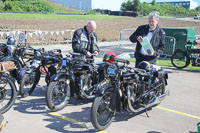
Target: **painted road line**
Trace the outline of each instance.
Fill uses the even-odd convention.
[[[86,128],[90,130],[96,131],[98,133],[107,133],[104,131],[98,131],[92,127],[88,127],[84,122],[79,122],[66,116],[64,116],[55,112],[50,112],[49,114],[57,117],[65,120],[72,123],[80,126]]]
[[[186,116],[191,117],[196,119],[200,119],[200,117],[192,115],[185,113],[177,111],[170,109],[158,106],[155,108],[157,108],[171,112],[172,112]]]

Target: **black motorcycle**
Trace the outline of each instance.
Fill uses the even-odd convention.
[[[101,62],[93,63],[94,59],[87,58],[79,53],[71,53],[71,55],[67,55],[67,56],[62,62],[62,69],[55,75],[53,77],[48,87],[46,97],[46,101],[48,108],[52,111],[57,111],[62,109],[66,106],[69,101],[71,96],[77,95],[78,97],[82,99],[87,98],[87,99],[94,98],[97,90],[96,91],[96,86],[99,82],[104,80],[104,73],[105,73],[103,68],[105,63]]]
[[[47,84],[47,86],[50,82],[50,77],[54,74],[56,74],[56,65],[60,66],[58,65],[61,63],[62,59],[61,51],[60,49],[56,49],[48,51],[44,51],[44,49],[43,48],[35,50],[34,51],[34,58],[31,65],[27,68],[25,68],[25,70],[22,75],[23,75],[23,78],[21,79],[20,88],[19,86],[20,94],[23,98],[24,97],[31,95],[31,94],[34,90],[40,79],[41,74],[41,70],[44,70],[45,75],[46,73],[45,80]],[[53,53],[55,53],[55,52],[59,53],[58,55]]]
[[[102,89],[98,89],[97,96],[93,102],[90,115],[91,115],[91,121],[94,127],[99,130],[103,130],[107,128],[111,123],[115,116],[115,112],[121,112],[122,109],[127,110],[133,112],[139,112],[151,107],[158,105],[168,93],[167,89],[165,88],[167,81],[168,75],[162,69],[154,70],[156,67],[150,64],[148,66],[144,63],[138,66],[140,68],[134,68],[128,67],[129,61],[115,58],[116,63],[110,64],[107,63],[108,67],[107,66],[108,76],[105,78],[110,79],[110,85]]]

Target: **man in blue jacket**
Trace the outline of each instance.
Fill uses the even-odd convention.
[[[165,45],[165,32],[158,26],[159,18],[160,13],[156,11],[152,11],[154,12],[149,13],[148,19],[148,23],[150,24],[144,25],[139,26],[136,30],[130,37],[130,41],[134,43],[137,42],[135,54],[136,61],[135,63],[135,67],[138,67],[139,63],[143,61],[147,61],[153,64],[157,63],[156,62],[157,55],[163,52]],[[150,40],[150,45],[151,43],[153,50],[154,48],[154,52],[145,52],[143,48],[142,47],[141,43],[143,42],[143,38],[146,37]]]

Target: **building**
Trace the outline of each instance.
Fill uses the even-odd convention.
[[[86,11],[96,9],[105,9],[115,11],[119,11],[122,3],[128,1],[126,0],[52,0],[50,1],[54,2],[70,7],[83,11]]]
[[[170,4],[175,6],[180,5],[185,8],[187,9],[191,9],[191,5],[190,1],[178,1],[176,2],[157,2],[157,4],[164,4],[162,3]]]

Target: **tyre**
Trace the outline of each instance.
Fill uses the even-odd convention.
[[[67,79],[60,79],[56,81],[51,81],[48,87],[46,95],[46,103],[48,107],[51,111],[57,111],[61,110],[66,106],[70,99],[70,81],[69,79],[65,80]]]
[[[164,92],[165,94],[167,90],[168,91],[166,87],[165,78],[163,77],[156,80],[159,80],[157,81],[159,84],[159,88],[156,90],[158,90],[157,97],[159,97],[159,96],[164,94]],[[154,105],[154,107],[159,105],[161,102],[160,100],[159,102]]]
[[[6,76],[1,76],[0,81],[0,113],[4,113],[8,111],[12,106],[15,102],[17,94],[16,89],[16,88],[12,79]]]
[[[173,66],[179,69],[181,69],[187,67],[190,63],[190,58],[188,54],[186,52],[179,49],[175,51],[171,58],[171,62]]]
[[[37,69],[31,73],[25,73],[24,77],[22,79],[19,90],[20,90],[20,95],[23,97],[27,97],[27,96],[31,95],[31,94],[34,90],[40,79],[40,77],[41,73],[40,73],[39,69]]]
[[[94,101],[92,105],[91,111],[90,113],[91,121],[94,127],[99,130],[104,130],[109,127],[109,126],[112,122],[114,118],[116,110],[114,105],[113,107],[112,103],[111,105],[111,100],[113,93],[110,91],[106,91],[103,96],[97,96]]]

